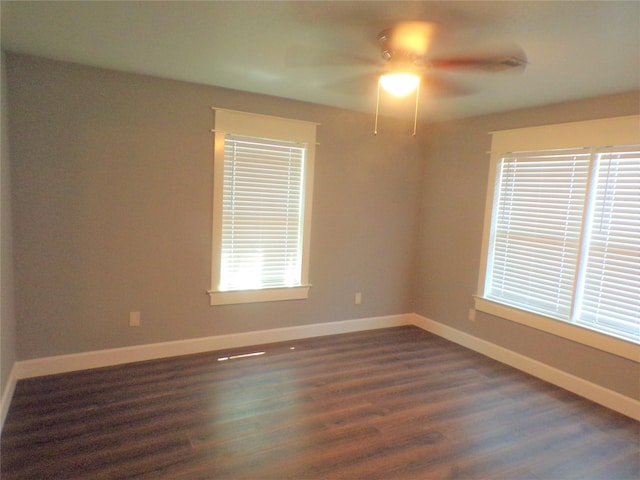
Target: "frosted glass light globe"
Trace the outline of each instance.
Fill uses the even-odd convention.
[[[417,88],[420,80],[418,76],[406,73],[393,73],[382,75],[379,80],[380,84],[384,90],[396,96],[406,96]]]

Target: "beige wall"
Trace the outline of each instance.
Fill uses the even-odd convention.
[[[385,122],[385,131],[375,138],[370,116],[297,102],[190,84],[90,68],[19,55],[8,55],[9,90],[15,217],[17,340],[19,360],[140,344],[410,312],[422,164],[418,148],[408,132],[411,125]],[[320,122],[316,160],[310,267],[311,292],[308,300],[210,307],[206,292],[210,286],[212,191],[212,106]],[[128,326],[129,311],[142,311],[142,327],[134,328]],[[354,306],[354,293],[362,292],[363,304]]]
[[[0,109],[1,113],[0,128],[0,293],[0,399],[4,395],[9,377],[16,358],[16,346],[15,323],[13,289],[13,267],[11,205],[11,191],[9,153],[9,142],[7,108],[7,98],[4,54],[0,53],[0,69],[2,77],[0,81],[1,90],[0,97]]]
[[[476,293],[479,267],[487,180],[491,139],[489,132],[496,130],[634,114],[640,112],[640,96],[638,92],[566,103],[542,108],[530,109],[433,125],[428,127],[431,133],[424,145],[425,168],[422,186],[422,205],[419,256],[419,273],[415,294],[415,312],[427,317],[512,350],[631,397],[640,398],[640,364],[502,319],[479,313],[475,322],[468,321],[468,309],[473,306],[472,294]]]

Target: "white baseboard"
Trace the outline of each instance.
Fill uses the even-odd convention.
[[[623,395],[556,368],[466,333],[417,314],[413,314],[412,324],[446,339],[527,373],[630,417],[640,421],[640,401]]]
[[[5,420],[8,413],[10,404],[15,390],[18,378],[17,377],[17,367],[16,363],[14,363],[7,381],[2,394],[2,398],[0,400],[0,432],[2,432]]]
[[[640,421],[640,401],[633,399],[520,354],[417,314],[394,315],[282,328],[160,343],[48,357],[16,362],[2,396],[0,408],[0,432],[4,422],[17,381],[21,379],[162,358],[306,338],[407,325],[413,325],[551,383],[625,415]]]
[[[208,337],[142,345],[33,359],[17,362],[17,378],[21,379],[87,369],[96,368],[141,361],[241,347],[358,331],[398,326],[411,324],[412,314],[395,315],[307,325]]]

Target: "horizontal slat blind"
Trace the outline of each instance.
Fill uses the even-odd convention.
[[[597,154],[589,239],[582,301],[575,321],[619,336],[640,338],[640,149],[634,151],[601,153]]]
[[[576,266],[580,244],[581,227],[589,168],[589,151],[529,152],[505,156],[500,163],[497,181],[497,193],[492,226],[492,247],[489,257],[489,267],[485,295],[491,299],[553,317],[567,319],[571,308]]]
[[[301,284],[302,238],[302,218],[304,207],[304,169],[305,147],[300,143],[269,140],[226,134],[224,145],[224,191],[223,198],[220,291],[297,286]]]

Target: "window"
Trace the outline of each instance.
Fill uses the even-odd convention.
[[[580,245],[582,216],[589,165],[589,155],[585,153],[539,153],[516,153],[502,158],[499,166],[495,212],[492,222],[492,234],[485,297],[553,317],[562,318],[568,317],[572,303],[572,294]]]
[[[214,109],[215,113],[214,144],[214,207],[212,263],[212,286],[209,292],[211,305],[301,299],[308,298],[308,256],[316,124],[279,118],[218,109]]]
[[[578,323],[640,343],[640,147],[597,154],[594,158],[594,181],[587,213],[584,253],[585,259],[580,278],[578,296],[575,307],[575,318]]]
[[[616,140],[639,142],[638,116],[494,133],[492,161],[483,262],[476,308],[574,339],[619,354],[619,339],[640,344],[640,145],[619,143],[618,147],[598,147],[586,142],[590,139],[602,140],[609,131]],[[607,335],[616,341],[607,341],[589,332]],[[627,346],[621,348],[631,356],[638,353]],[[566,326],[555,325],[549,321],[562,320]],[[557,129],[563,131],[562,136],[550,133]],[[532,144],[539,148],[533,150],[525,148]]]

